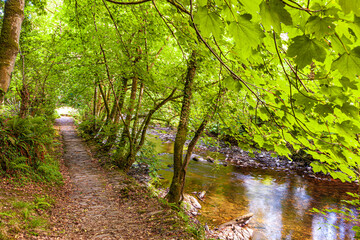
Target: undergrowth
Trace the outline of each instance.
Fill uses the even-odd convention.
[[[187,232],[191,234],[194,238],[200,240],[205,239],[205,231],[203,226],[199,223],[195,222],[189,217],[181,206],[180,207],[176,204],[167,202],[165,199],[161,198],[158,199],[164,204],[167,205],[177,212],[178,217],[184,221],[186,228],[185,228]]]
[[[47,216],[46,210],[52,207],[54,200],[46,195],[41,197],[35,197],[35,199],[31,201],[20,201],[16,198],[3,202],[0,201],[0,239],[11,239],[21,233],[27,235],[31,235],[36,236],[40,233],[47,230],[48,225]]]
[[[0,117],[0,153],[0,176],[16,176],[19,180],[23,175],[32,180],[53,183],[62,183],[62,177],[59,170],[59,166],[57,161],[52,154],[58,143],[54,141],[55,135],[55,131],[51,120],[41,116],[33,117],[30,116],[25,118],[13,117],[10,118]]]

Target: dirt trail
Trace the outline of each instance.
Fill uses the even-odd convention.
[[[88,148],[78,135],[74,127],[73,119],[68,117],[62,117],[55,122],[60,128],[64,143],[64,162],[68,169],[68,173],[71,180],[72,189],[67,199],[54,210],[52,216],[54,220],[53,235],[50,239],[171,239],[185,239],[189,238],[188,234],[180,226],[178,217],[169,209],[163,206],[154,198],[150,197],[147,191],[144,187],[138,185],[131,179],[125,175],[114,171],[104,171],[99,165],[98,161],[92,158],[91,154]]]

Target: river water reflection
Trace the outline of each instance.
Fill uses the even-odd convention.
[[[225,167],[205,162],[199,162],[191,161],[188,168],[185,191],[189,193],[196,191],[207,191],[205,202],[201,203],[203,207],[198,218],[202,222],[214,227],[239,216],[252,212],[254,216],[250,223],[255,231],[254,239],[268,240],[291,239],[303,240],[308,239],[324,240],[347,239],[354,239],[354,232],[350,229],[354,226],[345,221],[343,217],[335,213],[330,213],[325,216],[319,213],[312,213],[308,210],[313,208],[324,209],[322,208],[343,209],[341,198],[345,196],[347,192],[356,192],[356,187],[348,184],[341,184],[337,182],[325,181],[304,178],[297,175],[272,170],[252,169],[244,169],[234,166]],[[168,153],[160,156],[164,167],[158,172],[165,178],[164,184],[167,188],[172,177],[172,168],[167,165],[172,165],[172,144],[161,143],[160,139],[151,139],[156,144],[158,153]]]

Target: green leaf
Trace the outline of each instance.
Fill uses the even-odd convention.
[[[349,120],[347,120],[340,123],[341,124],[336,124],[336,126],[334,130],[341,134],[346,135],[346,134],[350,135],[355,135],[355,134],[360,132],[360,129]],[[354,136],[354,140],[355,138],[355,136]]]
[[[261,42],[261,40],[263,36],[263,34],[259,26],[246,19],[242,17],[239,17],[237,22],[231,22],[229,26],[229,31],[233,36],[236,43],[236,45],[237,49],[245,51],[248,55],[246,57],[250,55],[251,53],[251,48],[256,48]]]
[[[324,37],[325,36],[334,34],[335,29],[335,25],[332,23],[332,19],[327,17],[323,18],[321,18],[317,16],[311,16],[308,20],[308,21],[305,27],[305,33],[308,34],[314,34],[316,38],[320,39]]]
[[[352,10],[355,14],[359,15],[360,13],[360,1],[358,0],[338,0],[338,2],[345,14],[349,14]]]
[[[348,78],[344,77],[340,79],[340,82],[345,89],[351,88],[350,89],[358,90],[357,84],[359,83],[356,81],[350,81]]]
[[[301,106],[305,107],[305,109],[309,110],[314,106],[316,102],[313,98],[304,96],[304,95],[300,93],[297,93],[293,95],[293,99],[294,99],[297,106]]]
[[[276,153],[277,151],[278,155],[287,157],[290,161],[291,159],[291,157],[290,159],[289,154],[291,154],[290,150],[285,146],[283,145],[274,145],[274,149]]]
[[[360,47],[355,47],[349,54],[345,53],[341,55],[338,59],[333,62],[332,67],[333,70],[337,69],[344,76],[350,79],[353,79],[356,75],[360,75]]]
[[[264,142],[264,137],[261,135],[256,135],[254,136],[254,140],[260,147],[261,149],[262,147],[263,146],[265,141]]]
[[[207,0],[198,0],[197,2],[199,6],[203,7],[203,6],[207,5]]]
[[[348,116],[352,118],[357,119],[359,118],[359,109],[353,105],[349,104],[351,103],[346,102],[342,105],[341,110],[341,111],[347,115]]]
[[[205,7],[200,7],[195,15],[195,19],[194,20],[197,25],[198,25],[199,29],[204,37],[209,37],[212,35],[216,38],[220,38],[221,32],[221,28],[222,24],[221,20],[217,14],[213,13],[214,12],[209,13],[207,8]]]
[[[280,33],[281,31],[281,23],[285,24],[286,25],[292,25],[292,19],[290,13],[285,9],[284,8],[285,4],[282,2],[278,0],[272,0],[268,1],[263,1],[260,6],[260,13],[263,25],[266,30],[271,30],[271,26],[276,32]]]
[[[297,63],[299,68],[303,68],[306,66],[311,64],[313,60],[314,59],[320,62],[324,62],[324,61],[326,57],[326,51],[321,45],[319,41],[315,39],[311,39],[305,35],[301,36],[298,36],[294,38],[293,37],[293,42],[289,47],[287,53],[288,57],[295,57],[294,61]]]
[[[221,12],[221,16],[227,21],[234,21],[235,19],[234,12],[227,6],[225,6]]]
[[[312,169],[315,173],[320,172],[326,173],[327,172],[325,167],[319,163],[317,162],[313,162],[309,165],[313,168]]]
[[[229,76],[228,76],[224,78],[224,84],[227,89],[232,90],[238,92],[242,89],[242,84],[238,81]]]
[[[348,47],[345,43],[344,41],[340,41],[339,38],[333,35],[329,38],[330,40],[332,49],[336,51],[337,53],[342,54],[346,51],[345,47],[346,47]],[[344,48],[344,44],[345,46]]]
[[[338,166],[340,167],[339,168],[341,171],[349,176],[351,176],[353,178],[357,177],[356,176],[356,175],[353,170],[349,169],[346,165],[342,164]]]
[[[294,23],[293,25],[298,27],[292,29],[299,29],[303,31],[304,31],[304,29],[308,19],[311,16],[305,11],[300,11],[297,9],[291,8],[287,10],[290,12],[290,13],[292,17]]]
[[[259,8],[260,2],[263,0],[250,0],[252,1],[246,0],[240,0],[241,3],[244,7],[245,11],[249,13],[254,14],[258,12],[259,12]]]
[[[341,172],[330,172],[331,176],[335,179],[337,179],[337,178],[341,180],[343,182],[350,181],[349,177],[345,174]]]
[[[326,104],[320,104],[316,105],[316,106],[314,110],[315,113],[317,113],[321,116],[326,117],[328,115],[333,113],[333,105],[328,103]]]

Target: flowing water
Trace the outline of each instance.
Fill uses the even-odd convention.
[[[205,201],[201,203],[202,207],[200,211],[201,215],[197,217],[202,223],[207,223],[210,227],[214,227],[250,212],[255,213],[249,225],[255,230],[254,239],[268,240],[292,239],[301,240],[310,239],[321,240],[354,239],[354,232],[350,229],[354,226],[345,220],[345,218],[337,213],[329,213],[325,215],[309,212],[313,208],[321,209],[326,208],[344,210],[345,207],[352,208],[341,204],[341,199],[349,192],[356,192],[356,186],[332,181],[322,181],[273,170],[251,169],[244,169],[234,166],[223,166],[211,163],[191,161],[188,168],[185,191],[188,193],[206,191]],[[159,172],[164,179],[164,186],[168,187],[172,177],[172,159],[173,143],[163,143],[158,139],[151,136],[151,140],[156,146],[156,150],[162,160],[163,167]],[[219,159],[224,159],[221,154],[209,152],[206,154]]]

